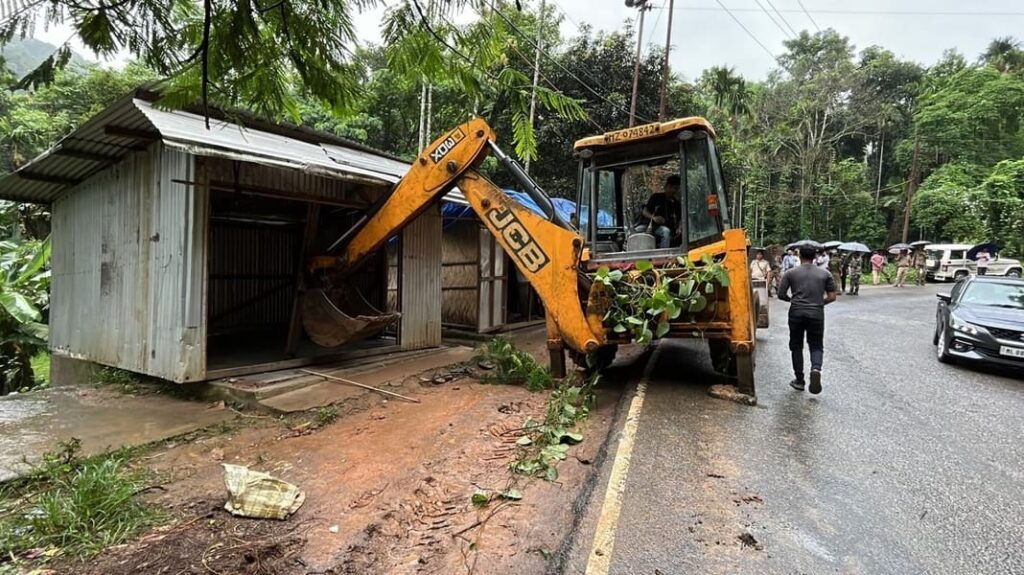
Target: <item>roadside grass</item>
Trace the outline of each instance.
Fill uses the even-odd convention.
[[[143,503],[138,496],[144,489],[146,474],[129,468],[128,463],[136,450],[126,449],[87,458],[79,458],[80,441],[73,439],[63,443],[58,451],[45,454],[41,463],[27,476],[0,486],[0,561],[53,557],[59,555],[82,557],[94,555],[106,547],[124,542],[159,520],[160,514]]]

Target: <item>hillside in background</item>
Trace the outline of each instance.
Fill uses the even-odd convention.
[[[6,62],[7,67],[15,77],[20,78],[36,67],[57,50],[57,46],[48,43],[34,38],[14,39],[0,49],[0,54]],[[86,67],[91,63],[80,55],[76,53],[72,56],[71,67]]]

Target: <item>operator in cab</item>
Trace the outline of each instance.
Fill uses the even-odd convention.
[[[680,181],[679,175],[674,174],[667,177],[662,191],[653,193],[646,203],[639,218],[634,225],[634,231],[640,233],[649,233],[655,236],[657,243],[657,248],[666,248],[671,247],[672,239],[679,234],[679,220],[681,213],[681,203],[679,199]]]

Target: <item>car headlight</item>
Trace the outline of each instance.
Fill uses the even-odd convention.
[[[952,330],[972,335],[978,335],[982,329],[961,319],[954,315],[951,315]]]

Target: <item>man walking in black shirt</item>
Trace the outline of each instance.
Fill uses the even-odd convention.
[[[803,348],[805,333],[811,357],[810,385],[808,389],[813,395],[821,392],[821,373],[823,357],[824,306],[836,300],[836,286],[832,274],[814,264],[815,248],[808,246],[800,246],[799,251],[801,265],[783,274],[779,290],[779,299],[790,302],[789,318],[790,340],[790,347],[795,378],[790,384],[794,388],[801,391],[805,389]]]

